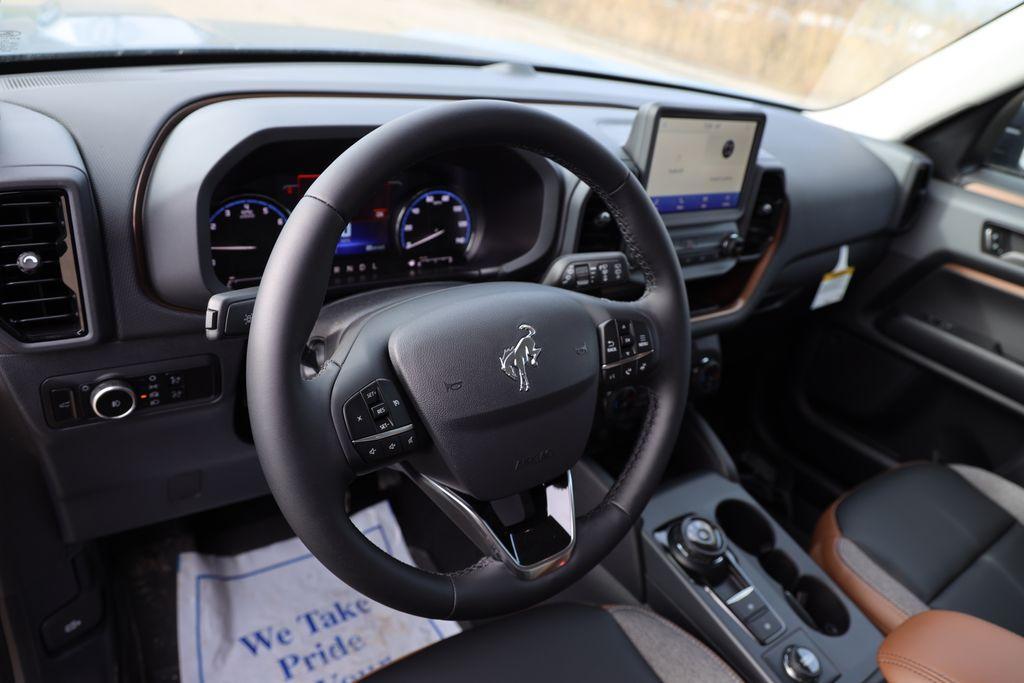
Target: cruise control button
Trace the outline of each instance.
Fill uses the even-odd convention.
[[[351,438],[358,439],[372,436],[377,433],[376,426],[370,414],[369,410],[360,396],[356,394],[345,403],[344,412],[347,427]]]
[[[376,432],[381,433],[389,431],[395,428],[394,424],[390,418],[384,418],[386,419],[376,421]]]
[[[374,419],[381,419],[389,415],[388,407],[384,404],[380,404],[373,406],[370,410],[371,414]]]
[[[361,393],[364,400],[367,406],[371,407],[381,402],[381,394],[377,383],[375,382],[364,388]]]
[[[770,610],[765,610],[744,622],[753,635],[760,643],[764,644],[783,629],[782,623],[779,620]]]
[[[403,427],[411,424],[411,420],[404,406],[404,402],[393,383],[386,380],[378,380],[378,385],[380,393],[380,398],[384,406],[388,411],[393,422],[398,427]]]

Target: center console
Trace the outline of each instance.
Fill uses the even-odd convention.
[[[794,683],[875,680],[878,676],[875,656],[883,636],[803,550],[738,484],[716,473],[705,472],[669,486],[654,497],[644,512],[642,542],[648,589],[648,602],[658,611],[684,623],[716,647],[748,680]]]

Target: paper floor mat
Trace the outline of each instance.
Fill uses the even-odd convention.
[[[183,683],[350,683],[397,659],[460,631],[457,623],[410,616],[370,600],[337,579],[315,559],[297,537],[235,556],[214,556],[191,553],[180,554],[177,578],[178,632],[180,679]],[[406,543],[389,504],[385,500],[352,516],[353,524],[378,546],[401,561],[412,564]]]

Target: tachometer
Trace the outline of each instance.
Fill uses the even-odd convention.
[[[209,224],[210,232],[211,260],[216,276],[228,287],[243,287],[255,284],[261,276],[273,247],[288,216],[288,210],[269,198],[253,195],[228,199],[211,214]]]
[[[454,192],[443,189],[432,189],[421,192],[413,197],[400,215],[397,226],[397,241],[403,251],[416,256],[425,255],[461,256],[468,249],[472,235],[472,224],[468,205]]]

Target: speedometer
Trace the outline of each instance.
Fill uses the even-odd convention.
[[[219,280],[229,287],[243,287],[256,284],[261,276],[274,245],[288,217],[288,210],[267,197],[255,195],[236,197],[226,200],[211,214],[209,222],[212,267]]]
[[[472,222],[468,206],[456,193],[445,189],[431,189],[419,193],[412,198],[400,215],[397,227],[397,241],[403,251],[413,255],[461,256],[468,249],[472,236]]]

